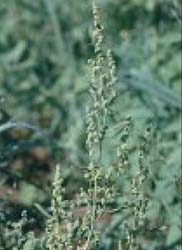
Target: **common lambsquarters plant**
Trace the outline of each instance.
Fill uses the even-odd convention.
[[[88,185],[87,189],[81,189],[75,200],[70,205],[71,209],[67,213],[65,202],[62,195],[63,189],[58,166],[56,173],[55,180],[53,186],[52,215],[47,224],[47,228],[46,249],[50,250],[67,249],[82,249],[86,250],[93,249],[101,249],[103,233],[97,227],[97,222],[105,216],[111,216],[115,211],[122,214],[122,209],[126,209],[130,214],[129,219],[124,220],[115,226],[118,230],[115,242],[110,244],[110,247],[121,249],[138,249],[139,244],[136,233],[139,227],[143,226],[145,222],[145,213],[147,202],[144,191],[144,186],[147,179],[148,172],[144,162],[145,155],[148,155],[149,130],[143,138],[143,142],[139,149],[139,154],[137,164],[138,166],[136,174],[130,180],[130,187],[125,195],[125,199],[118,203],[114,211],[112,208],[112,203],[120,198],[123,194],[117,186],[117,178],[129,171],[129,154],[127,142],[129,136],[132,123],[130,118],[126,118],[122,123],[122,127],[115,147],[116,155],[114,162],[110,162],[106,169],[103,159],[105,139],[109,136],[110,132],[118,125],[118,121],[114,118],[114,105],[117,98],[117,93],[115,85],[116,81],[115,64],[112,55],[111,50],[105,50],[103,42],[103,27],[95,1],[93,1],[93,8],[94,26],[93,31],[94,57],[88,61],[89,65],[90,79],[89,91],[90,99],[87,110],[87,138],[86,142],[89,158],[89,163],[84,175]],[[79,208],[83,210],[81,221],[74,217],[74,210]],[[112,144],[110,149],[113,150]]]

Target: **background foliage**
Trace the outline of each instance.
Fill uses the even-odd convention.
[[[26,209],[33,220],[29,226],[31,230],[42,231],[44,217],[34,204],[38,203],[47,208],[50,204],[50,186],[56,161],[61,163],[67,199],[71,199],[81,186],[87,185],[83,178],[82,170],[88,162],[87,152],[85,146],[85,106],[88,96],[87,92],[89,82],[87,61],[93,54],[91,1],[65,1],[57,0],[53,1],[45,0],[32,1],[24,0],[8,0],[0,2],[0,126],[10,120],[27,123],[39,128],[41,132],[25,129],[11,129],[0,133],[0,216],[2,225],[8,220],[14,221],[20,218],[22,210]],[[112,48],[117,67],[117,88],[119,92],[119,97],[117,103],[117,119],[121,120],[129,115],[134,121],[134,133],[131,137],[130,142],[131,151],[134,151],[146,126],[152,124],[156,132],[151,160],[152,162],[150,196],[152,204],[148,212],[152,219],[151,223],[157,226],[165,226],[164,232],[153,234],[149,249],[179,249],[175,243],[179,242],[181,227],[180,223],[181,185],[181,112],[181,19],[181,6],[180,1],[155,0],[100,0],[99,4],[104,24],[106,45]],[[106,162],[110,161],[111,152],[107,153],[107,146],[103,157]]]

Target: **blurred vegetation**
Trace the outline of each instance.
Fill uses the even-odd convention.
[[[81,186],[87,185],[83,177],[83,170],[88,163],[88,157],[85,142],[85,107],[87,103],[89,78],[87,60],[93,56],[92,25],[92,1],[83,1],[39,0],[35,1],[21,0],[7,0],[0,3],[0,231],[5,219],[14,221],[20,218],[22,210],[27,210],[29,216],[33,219],[29,228],[40,234],[42,229],[44,217],[38,204],[49,210],[52,175],[57,161],[61,164],[66,190],[66,198],[71,199]],[[131,116],[134,122],[134,132],[130,140],[131,153],[135,151],[145,128],[152,124],[155,131],[155,137],[153,142],[150,173],[151,177],[150,197],[152,204],[148,212],[153,219],[150,223],[155,227],[165,226],[165,230],[152,234],[151,245],[148,249],[180,249],[175,242],[179,243],[181,228],[180,220],[181,212],[181,87],[181,3],[177,0],[100,0],[99,4],[104,24],[104,34],[107,45],[112,49],[117,68],[117,88],[119,92],[116,111],[118,121]],[[2,126],[8,122],[15,122],[27,125],[19,128],[15,127],[3,130]],[[112,157],[112,152],[107,153],[107,145],[103,159],[108,163]]]

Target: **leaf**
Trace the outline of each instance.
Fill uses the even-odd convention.
[[[25,41],[20,41],[13,49],[8,52],[1,54],[0,53],[0,58],[3,58],[0,61],[0,62],[4,64],[17,63],[19,61],[23,54],[26,48],[26,46],[27,46]]]
[[[20,185],[19,199],[20,203],[24,203],[23,204],[28,206],[32,205],[32,204],[37,202],[41,203],[45,198],[46,197],[45,193],[31,184],[25,183],[27,182],[22,182]]]

